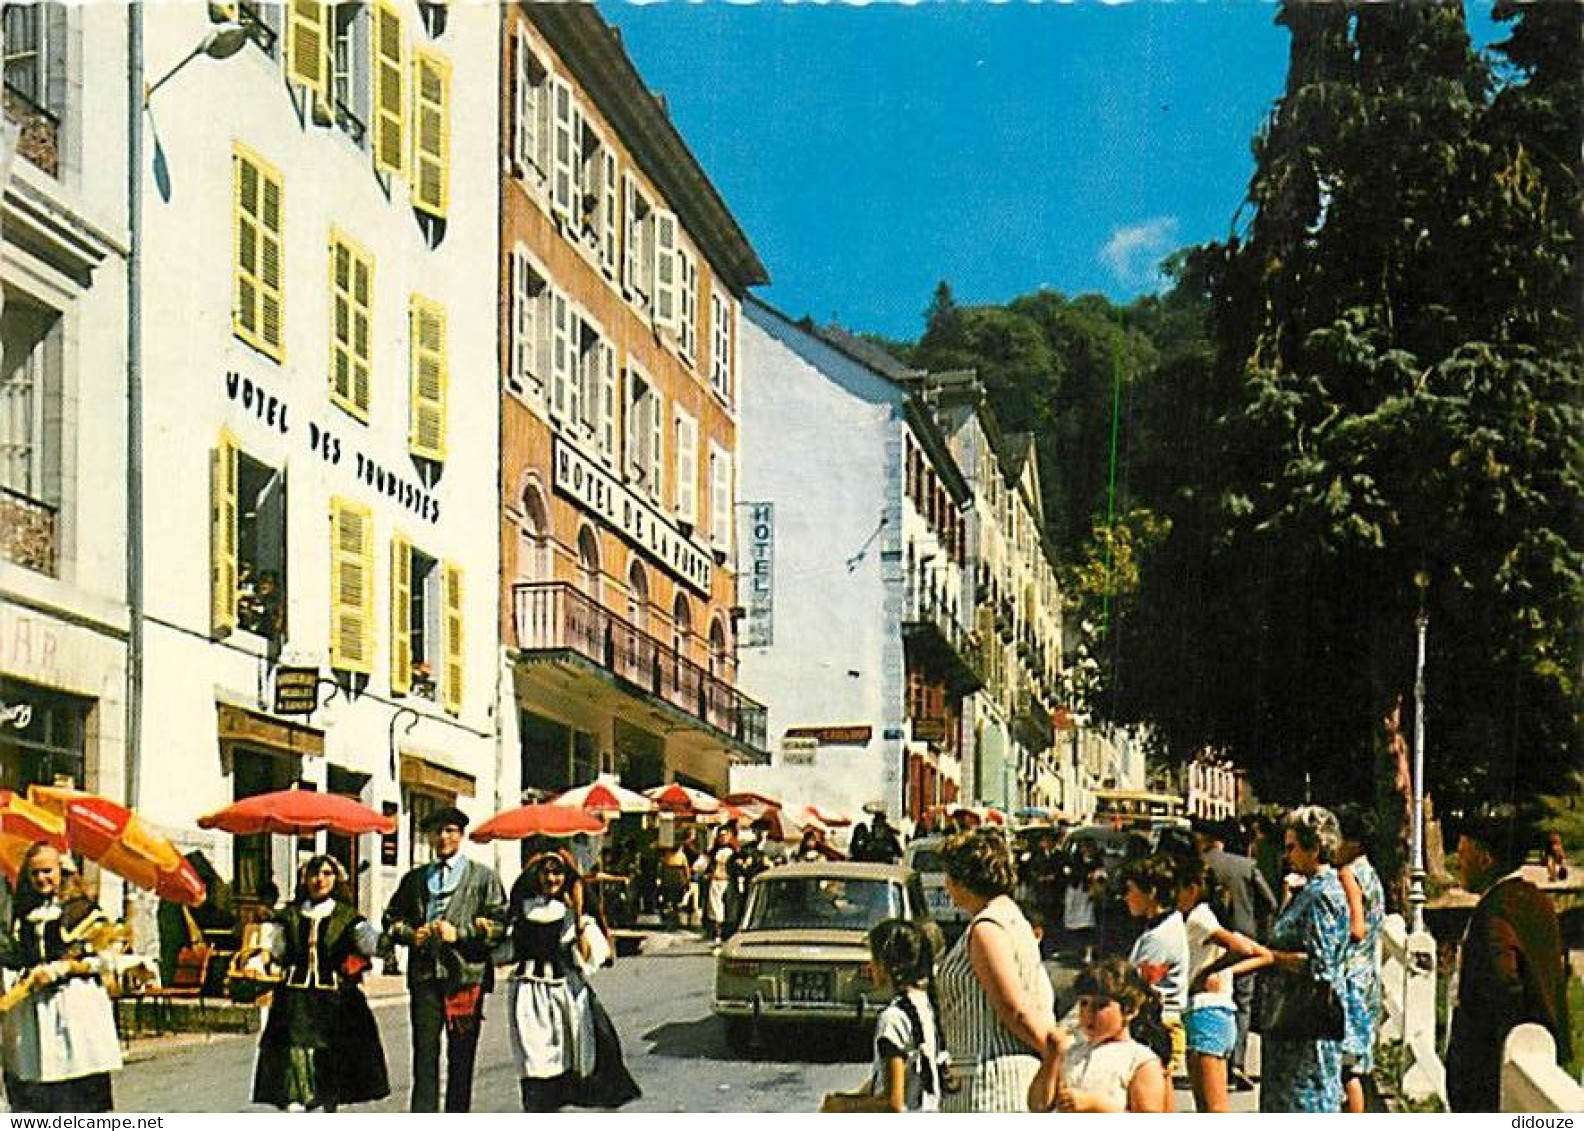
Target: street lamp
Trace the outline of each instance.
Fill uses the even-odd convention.
[[[201,55],[218,60],[226,59],[236,54],[246,43],[250,34],[247,28],[238,23],[230,22],[215,27],[195,46],[191,52],[143,92],[143,104],[146,108],[154,92],[178,73],[189,63]]]
[[[1425,666],[1428,615],[1426,605],[1428,577],[1422,572],[1415,576],[1415,585],[1419,592],[1419,607],[1416,619],[1417,648],[1415,682],[1415,712],[1412,785],[1412,857],[1410,867],[1410,930],[1415,933],[1424,930],[1423,911],[1426,900],[1424,884],[1426,874],[1424,840],[1425,801],[1424,766],[1425,723],[1426,719]]]

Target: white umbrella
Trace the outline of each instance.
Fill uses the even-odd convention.
[[[575,808],[588,813],[600,814],[625,813],[648,813],[656,810],[656,804],[644,795],[622,786],[616,775],[600,775],[594,782],[564,792],[551,801],[552,805]]]

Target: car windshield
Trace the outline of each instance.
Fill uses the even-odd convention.
[[[827,929],[864,930],[888,918],[903,917],[903,901],[900,885],[889,881],[873,879],[843,879],[810,877],[791,879],[764,879],[756,885],[746,917],[744,930]]]

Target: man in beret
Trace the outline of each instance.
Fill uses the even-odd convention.
[[[410,947],[407,974],[413,1055],[411,1111],[438,1112],[441,1032],[445,1034],[447,1069],[445,1111],[470,1112],[475,1058],[482,1021],[483,995],[493,988],[492,945],[504,934],[507,911],[503,883],[493,868],[465,859],[460,853],[468,818],[458,808],[448,806],[435,811],[422,823],[435,859],[406,873],[385,910],[384,927],[391,940]]]
[[[1478,815],[1459,823],[1457,857],[1462,887],[1481,896],[1464,933],[1446,1063],[1448,1098],[1454,1112],[1498,1112],[1503,1046],[1509,1032],[1520,1023],[1538,1023],[1550,1031],[1556,1042],[1560,1063],[1570,1060],[1570,1032],[1566,994],[1567,978],[1557,913],[1548,896],[1518,874],[1527,841],[1514,818]]]

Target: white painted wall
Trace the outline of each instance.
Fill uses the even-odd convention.
[[[739,649],[739,686],[768,707],[772,765],[733,768],[733,789],[757,789],[791,802],[812,803],[854,813],[866,802],[885,798],[895,814],[901,803],[901,742],[884,738],[887,729],[903,726],[899,526],[900,393],[895,387],[757,303],[748,302],[739,325],[741,396],[739,500],[775,502],[775,645]],[[874,732],[868,747],[821,747],[811,768],[782,764],[781,740],[789,726],[870,725]]]
[[[330,496],[341,495],[374,508],[374,652],[372,676],[360,698],[340,694],[311,718],[326,734],[326,758],[305,760],[304,776],[323,783],[327,761],[374,776],[363,800],[373,805],[400,799],[392,774],[391,739],[477,778],[478,796],[461,804],[478,817],[517,795],[515,756],[501,761],[494,736],[500,662],[498,624],[497,237],[498,13],[492,5],[452,5],[443,36],[427,36],[412,0],[402,0],[407,44],[423,42],[451,60],[450,212],[442,242],[428,248],[402,179],[384,183],[348,133],[300,118],[301,93],[284,82],[281,62],[250,44],[230,60],[197,59],[155,95],[150,119],[168,175],[168,193],[144,169],[149,624],[146,720],[140,808],[156,821],[190,832],[198,815],[232,801],[232,786],[216,737],[216,700],[259,706],[268,692],[262,642],[240,631],[221,643],[209,640],[209,458],[222,426],[232,429],[243,452],[288,472],[288,659],[316,664],[329,675]],[[390,541],[398,528],[419,550],[463,567],[466,636],[465,704],[459,719],[423,699],[390,697]],[[284,183],[285,364],[278,364],[232,336],[232,146],[241,140],[282,172]],[[440,506],[439,520],[427,521],[357,478],[357,452],[418,483],[408,451],[408,300],[415,290],[446,305],[450,361],[449,456],[433,493]],[[359,422],[329,399],[330,311],[328,240],[334,224],[374,256],[373,375],[370,421]],[[147,9],[147,60],[153,76],[184,56],[211,27],[203,4],[155,5]],[[286,405],[286,433],[227,395],[226,373],[233,372]],[[365,838],[363,855],[376,861],[365,899],[381,906],[400,870],[379,868],[374,838]],[[311,448],[314,424],[340,444],[339,464]],[[222,872],[229,870],[229,837],[213,842]]]

